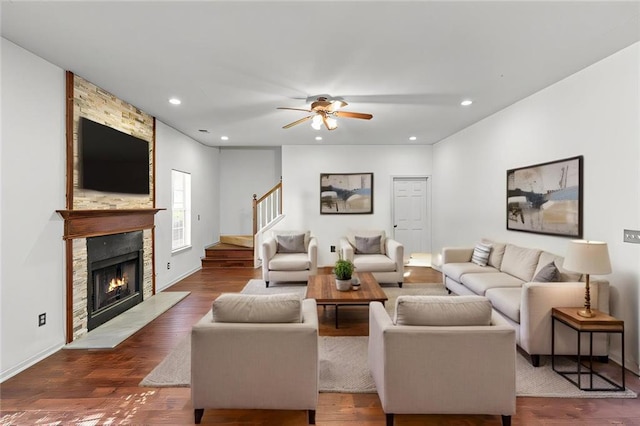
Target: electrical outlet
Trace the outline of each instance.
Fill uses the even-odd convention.
[[[171,265],[169,261],[167,264],[167,269],[169,270],[171,267]]]
[[[332,245],[330,247],[330,252],[334,253],[336,250],[336,246]]]
[[[46,313],[40,313],[38,317],[38,326],[44,326],[46,323]]]
[[[624,242],[640,244],[640,231],[636,230],[629,230],[625,229],[624,231],[624,235],[623,240]]]

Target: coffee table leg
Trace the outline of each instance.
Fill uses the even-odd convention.
[[[338,314],[339,310],[338,309],[339,305],[337,303],[335,306],[335,328],[338,329]]]

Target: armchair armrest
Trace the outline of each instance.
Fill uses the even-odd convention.
[[[314,275],[317,274],[317,254],[318,246],[316,237],[311,236],[309,242],[307,253],[310,264],[309,271],[310,275]]]
[[[342,237],[339,241],[339,249],[342,255],[342,258],[348,260],[353,261],[354,257],[354,250],[353,246],[349,243],[348,239],[344,237]]]
[[[442,264],[451,263],[459,263],[470,262],[471,260],[474,248],[462,247],[444,247],[442,250]]]
[[[387,238],[385,242],[386,247],[386,253],[389,258],[395,262],[396,266],[396,271],[403,271],[404,265],[404,247],[401,243],[396,240],[389,238]]]
[[[269,271],[269,262],[275,255],[277,251],[277,243],[275,239],[271,237],[269,237],[262,242],[261,249],[261,256],[263,275],[268,281]]]

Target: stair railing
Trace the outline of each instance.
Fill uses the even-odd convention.
[[[258,266],[259,260],[259,249],[262,239],[262,234],[273,226],[282,219],[282,179],[276,185],[258,199],[257,194],[253,194],[253,227],[254,249],[254,257],[256,266]]]

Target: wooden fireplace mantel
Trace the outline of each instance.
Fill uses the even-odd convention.
[[[64,226],[64,234],[63,238],[66,240],[128,232],[144,229],[152,229],[154,226],[154,215],[159,211],[167,209],[162,208],[149,208],[147,209],[114,209],[92,210],[56,210],[65,221]]]

